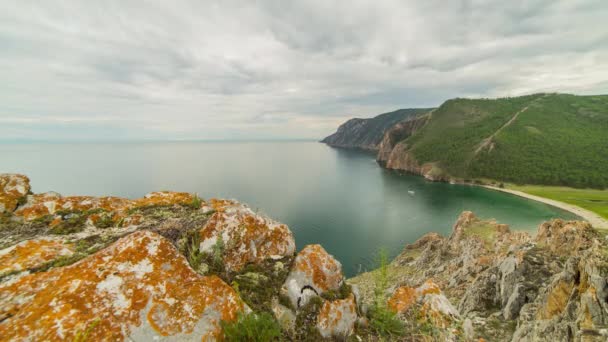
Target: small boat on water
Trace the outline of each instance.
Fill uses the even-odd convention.
[[[408,194],[412,195],[415,195],[415,192],[411,190],[410,191],[409,189]]]

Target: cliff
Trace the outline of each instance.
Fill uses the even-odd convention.
[[[401,109],[393,112],[381,114],[373,118],[367,119],[358,119],[360,118],[351,119],[339,126],[337,131],[333,134],[320,141],[334,147],[353,148],[371,151],[377,151],[386,131],[394,125],[400,122],[429,111],[429,109]]]
[[[403,340],[471,341],[483,338],[493,341],[579,340],[604,341],[608,335],[608,252],[605,235],[583,222],[554,220],[541,225],[536,237],[512,231],[505,225],[479,219],[467,211],[460,216],[449,238],[430,233],[406,248],[391,264],[346,281],[339,262],[319,245],[306,245],[297,253],[291,229],[233,200],[203,199],[187,192],[154,192],[138,199],[111,197],[65,196],[55,193],[32,193],[27,176],[0,173],[0,312],[0,341],[43,340],[47,341],[126,340],[280,341]]]

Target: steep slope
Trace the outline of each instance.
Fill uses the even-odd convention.
[[[458,99],[448,100],[432,113],[426,124],[412,135],[394,144],[390,153],[385,150],[378,158],[380,163],[388,168],[408,171],[421,174],[432,180],[473,179],[481,178],[520,183],[603,188],[608,187],[608,140],[605,135],[608,130],[608,96],[579,96],[563,94],[536,94],[523,97],[495,99]]]
[[[339,126],[338,130],[333,134],[323,139],[322,142],[334,147],[351,148],[355,148],[372,151],[377,151],[386,131],[393,126],[401,121],[414,117],[422,113],[428,112],[431,109],[419,108],[413,109],[402,109],[392,112],[381,114],[373,118],[367,119],[353,118]]]

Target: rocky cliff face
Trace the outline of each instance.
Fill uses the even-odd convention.
[[[405,316],[420,315],[429,307],[434,307],[442,314],[429,317],[439,329],[432,334],[435,339],[453,338],[449,329],[461,329],[463,340],[512,341],[604,341],[608,338],[606,322],[608,311],[608,252],[606,235],[595,230],[587,222],[554,220],[541,225],[535,238],[526,233],[509,231],[508,226],[480,219],[466,211],[459,218],[450,237],[443,237],[433,233],[424,236],[413,244],[406,246],[404,250],[389,266],[391,281],[386,291],[393,294],[389,303]],[[359,287],[363,299],[373,297],[375,271],[352,278],[348,282]],[[429,300],[428,293],[439,297]]]
[[[334,147],[353,148],[371,151],[378,151],[386,131],[392,128],[395,124],[429,111],[429,109],[404,109],[393,112],[382,114],[370,119],[352,119],[339,126],[337,132],[320,141]]]
[[[431,113],[422,116],[406,120],[396,124],[386,132],[379,146],[377,158],[377,162],[383,167],[390,169],[409,172],[415,174],[421,175],[428,180],[435,181],[449,181],[450,177],[438,166],[438,163],[428,163],[420,164],[409,150],[409,146],[405,140],[416,132],[427,123],[431,115]]]
[[[508,226],[479,219],[469,212],[462,213],[448,238],[431,232],[409,246],[387,267],[345,281],[341,264],[320,245],[305,246],[296,254],[294,237],[287,226],[255,212],[237,201],[216,199],[203,200],[189,193],[156,192],[134,200],[114,197],[62,196],[56,193],[31,194],[28,178],[20,175],[0,174],[0,196],[6,204],[0,216],[0,341],[126,340],[236,340],[225,327],[236,325],[231,331],[245,331],[242,318],[268,314],[281,332],[275,340],[326,341],[350,339],[368,341],[384,340],[491,341],[605,341],[608,336],[608,246],[605,235],[584,222],[554,220],[541,225],[536,236],[509,230]],[[393,314],[402,328],[385,334]],[[388,313],[377,311],[384,306]]]

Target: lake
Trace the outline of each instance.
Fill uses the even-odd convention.
[[[461,211],[470,210],[482,218],[495,218],[515,229],[535,231],[538,224],[552,218],[575,218],[572,214],[540,203],[478,187],[427,182],[420,176],[398,174],[379,167],[370,153],[336,149],[311,141],[277,142],[202,142],[42,144],[0,144],[0,172],[22,173],[30,176],[33,192],[56,191],[64,195],[109,195],[135,198],[156,190],[194,191],[204,198],[234,198],[288,225],[294,233],[298,250],[307,244],[318,243],[342,262],[345,274],[351,276],[370,267],[378,249],[384,248],[394,257],[405,246],[429,231],[447,235]]]

